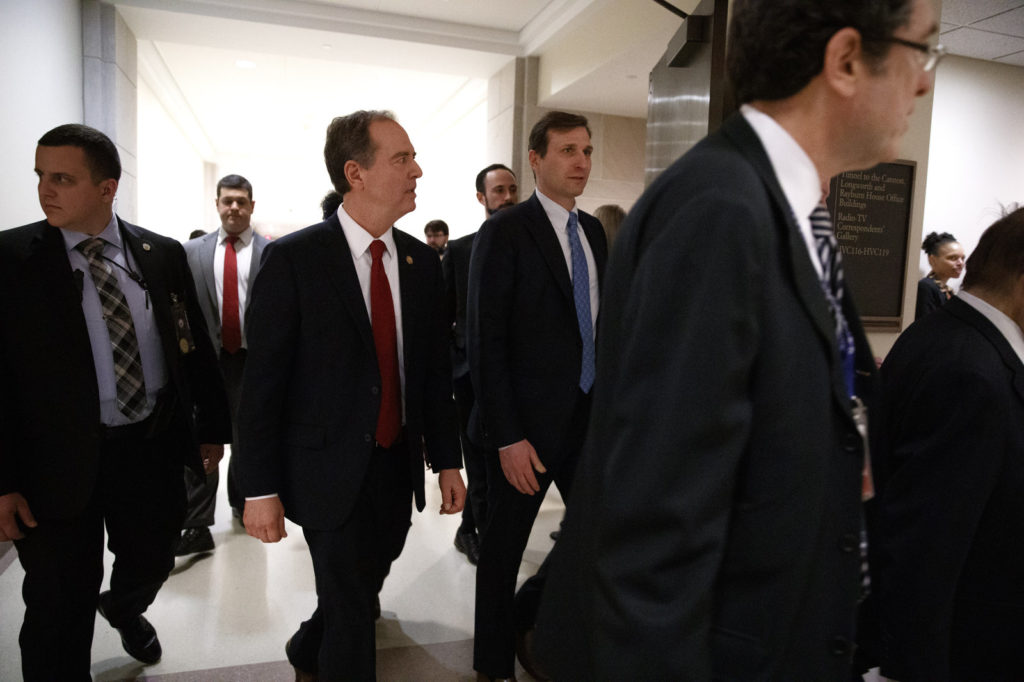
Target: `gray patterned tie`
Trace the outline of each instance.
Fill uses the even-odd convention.
[[[134,421],[140,418],[146,405],[146,391],[138,343],[131,313],[117,279],[102,256],[104,241],[99,238],[89,238],[80,243],[78,247],[88,259],[91,276],[98,292],[112,347],[116,385],[116,396],[118,408],[125,416]]]

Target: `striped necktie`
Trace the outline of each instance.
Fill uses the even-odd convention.
[[[811,228],[822,269],[821,283],[823,292],[828,302],[834,323],[840,361],[843,366],[849,396],[854,395],[853,381],[854,377],[853,365],[855,348],[854,341],[843,312],[844,280],[842,265],[842,257],[833,230],[832,221],[825,203],[820,203],[815,208],[810,217]]]

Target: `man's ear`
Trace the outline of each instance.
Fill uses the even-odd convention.
[[[484,194],[480,192],[476,192],[476,197],[479,203],[485,207],[486,209],[486,202]]]
[[[529,162],[532,170],[536,171],[536,165],[541,157],[535,149],[530,149],[528,153]]]
[[[826,44],[822,75],[830,87],[843,97],[851,97],[856,93],[860,80],[869,74],[869,65],[865,62],[862,37],[859,31],[849,26],[836,32]]]
[[[100,194],[104,201],[112,202],[116,194],[118,183],[117,179],[109,178],[100,182]]]
[[[363,188],[363,181],[361,175],[362,169],[356,161],[352,160],[347,160],[344,166],[344,174],[349,184],[353,189],[357,187]]]

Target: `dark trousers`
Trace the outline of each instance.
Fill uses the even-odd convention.
[[[487,499],[488,481],[487,458],[497,458],[497,453],[493,449],[477,445],[470,440],[468,433],[469,418],[475,403],[475,396],[469,373],[453,380],[454,395],[460,426],[460,437],[465,471],[467,479],[467,502],[462,513],[460,531],[477,531],[482,535],[485,529],[487,517]]]
[[[403,443],[388,449],[376,448],[353,511],[341,527],[329,530],[303,529],[312,558],[319,604],[310,619],[302,623],[292,638],[289,652],[292,665],[308,672],[316,672],[319,680],[375,680],[375,636],[374,603],[393,562],[402,551],[411,522],[412,492],[408,445]]]
[[[237,414],[240,397],[241,382],[247,350],[241,349],[230,355],[222,347],[219,358],[221,370],[228,399],[232,422],[232,450],[228,465],[227,479],[229,504],[233,508],[240,510],[244,509],[244,499],[238,491],[236,482],[232,472],[232,463],[236,453],[235,446],[238,442],[237,431]],[[188,502],[184,528],[196,528],[213,526],[215,519],[216,497],[220,476],[219,469],[202,476],[186,466],[184,476]]]
[[[571,493],[573,476],[585,433],[590,403],[589,397],[581,394],[570,428],[564,439],[564,451],[556,464],[545,462],[545,453],[537,452],[547,469],[545,474],[536,474],[541,490],[532,496],[522,494],[509,484],[502,471],[497,456],[488,460],[490,479],[487,529],[482,538],[480,556],[477,568],[474,647],[474,669],[491,677],[508,678],[514,675],[516,633],[532,629],[547,573],[548,558],[543,562],[537,573],[525,582],[517,594],[515,588],[519,569],[532,527],[545,495],[552,482],[556,485],[564,501],[568,503]]]
[[[15,542],[24,572],[23,595],[26,607],[20,638],[23,676],[26,681],[90,680],[91,650],[99,591],[103,576],[103,545],[105,524],[109,547],[115,558],[111,573],[110,592],[103,606],[112,626],[122,626],[149,608],[174,565],[174,552],[184,514],[185,498],[181,473],[181,452],[167,452],[159,440],[132,439],[104,441],[96,486],[90,504],[77,517],[61,521],[37,517],[38,527],[24,530],[26,537]]]

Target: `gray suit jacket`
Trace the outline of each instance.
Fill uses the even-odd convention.
[[[218,351],[221,347],[221,323],[213,265],[219,229],[202,237],[187,241],[184,245],[188,262],[195,284],[200,304],[213,346]],[[263,249],[269,243],[268,239],[254,232],[250,251],[252,260],[249,271],[248,291],[252,293],[252,287],[259,269]]]

